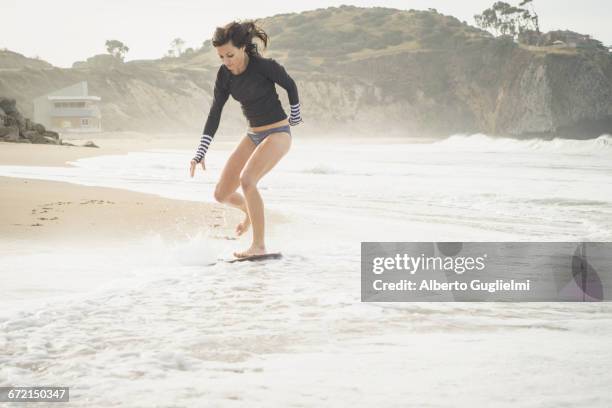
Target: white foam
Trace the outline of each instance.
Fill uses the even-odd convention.
[[[460,134],[456,134],[433,144],[446,149],[459,149],[456,151],[489,152],[526,152],[533,151],[557,153],[572,154],[586,154],[609,155],[612,153],[612,136],[605,134],[596,138],[579,140],[578,139],[556,138],[550,140],[546,140],[538,138],[522,139],[517,139],[505,137],[492,137],[485,134],[474,134],[470,135]]]
[[[2,311],[0,318],[0,384],[69,384],[74,405],[198,406],[203,400],[213,406],[301,405],[306,406],[350,404],[354,406],[389,405],[409,399],[417,405],[445,405],[447,397],[423,391],[437,387],[457,396],[456,406],[470,406],[477,384],[484,384],[480,406],[489,399],[510,406],[525,392],[535,395],[530,378],[537,378],[537,387],[570,386],[568,372],[599,381],[580,381],[581,395],[595,396],[589,401],[576,397],[575,405],[605,406],[609,371],[610,306],[562,304],[364,304],[360,302],[360,241],[567,240],[577,239],[608,240],[612,237],[612,192],[607,187],[611,166],[607,153],[572,153],[590,143],[499,140],[483,136],[455,136],[442,142],[426,144],[343,144],[331,141],[295,143],[289,155],[260,184],[267,208],[281,212],[289,221],[268,228],[268,248],[281,250],[285,257],[275,262],[230,264],[216,261],[249,244],[247,236],[238,241],[218,240],[200,233],[185,242],[169,242],[154,234],[120,248],[103,247],[77,252],[58,246],[2,246],[0,264]],[[209,157],[207,174],[189,180],[186,166],[192,151],[158,150],[77,160],[74,168],[0,166],[0,175],[50,179],[148,192],[172,198],[212,199],[213,188],[228,152]],[[549,394],[545,403],[563,405],[567,396]],[[525,377],[524,372],[538,372],[546,365],[555,373]],[[475,367],[467,385],[461,381],[467,367]],[[576,344],[589,345],[579,353]]]

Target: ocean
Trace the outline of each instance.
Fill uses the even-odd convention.
[[[350,139],[294,140],[291,151],[259,184],[267,209],[280,213],[287,220],[271,229],[267,249],[284,253],[281,260],[256,263],[214,263],[249,244],[249,236],[237,241],[215,239],[204,231],[186,242],[169,242],[154,234],[120,247],[108,246],[77,251],[51,245],[33,249],[9,242],[0,249],[0,385],[69,385],[72,406],[245,406],[348,406],[509,407],[610,406],[612,307],[609,303],[366,303],[360,301],[360,242],[365,241],[612,241],[612,136],[606,135],[590,140],[518,140],[477,135],[454,135],[441,141],[420,143],[398,140],[352,143]],[[207,172],[190,179],[187,167],[193,151],[152,149],[123,155],[108,155],[76,160],[71,167],[0,166],[0,176],[62,181],[83,185],[119,188],[183,200],[213,201],[213,190],[230,150],[217,150],[207,158]]]

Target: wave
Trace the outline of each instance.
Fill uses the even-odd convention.
[[[552,197],[550,198],[543,198],[523,200],[523,202],[531,203],[539,205],[549,205],[565,207],[598,207],[610,205],[605,201],[591,200],[587,200],[569,199],[561,197]]]
[[[325,164],[317,164],[317,165],[304,169],[300,171],[301,173],[314,174],[320,174],[324,175],[333,174],[338,174],[342,173],[341,171],[330,166]]]
[[[608,134],[602,135],[594,139],[581,140],[571,139],[555,138],[551,140],[546,140],[538,138],[524,140],[505,137],[494,137],[484,134],[474,134],[470,135],[456,134],[432,145],[455,151],[499,152],[501,151],[510,152],[515,151],[519,152],[526,151],[532,151],[571,154],[608,154],[612,153],[612,136]]]

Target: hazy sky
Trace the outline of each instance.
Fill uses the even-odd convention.
[[[281,13],[296,12],[346,4],[366,7],[381,6],[403,9],[426,9],[432,7],[445,14],[450,14],[473,25],[473,15],[490,6],[496,0],[428,0],[378,0],[344,1],[309,0],[235,1],[171,0],[0,0],[0,48],[7,48],[29,57],[37,56],[57,66],[70,67],[74,61],[83,60],[93,55],[106,52],[104,44],[107,39],[116,39],[125,43],[130,49],[125,60],[159,58],[166,53],[172,40],[178,37],[186,41],[186,47],[199,47],[203,41],[210,38],[215,27],[235,19],[265,17]],[[612,6],[611,0],[534,0],[536,10],[540,16],[542,30],[568,29],[591,35],[608,45],[612,45],[612,25],[610,21]],[[505,0],[516,5],[520,0]]]

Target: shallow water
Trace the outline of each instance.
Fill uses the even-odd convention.
[[[106,247],[74,256],[68,248],[22,248],[7,244],[1,249],[0,277],[4,282],[0,320],[0,385],[53,384],[70,386],[73,406],[361,406],[538,406],[611,406],[608,390],[612,353],[608,346],[612,325],[612,307],[606,303],[402,304],[360,302],[360,241],[581,241],[610,241],[612,216],[612,138],[605,136],[589,141],[518,141],[477,136],[454,136],[441,142],[425,144],[392,143],[376,144],[296,140],[289,155],[260,184],[267,207],[283,213],[290,221],[275,227],[268,246],[285,254],[281,261],[207,265],[249,242],[227,242],[200,235],[185,243],[171,243],[151,235],[125,248]],[[206,174],[190,180],[186,166],[192,152],[167,149],[77,160],[74,168],[0,166],[0,175],[68,181],[81,184],[117,187],[180,199],[209,200],[228,151],[209,156]]]

